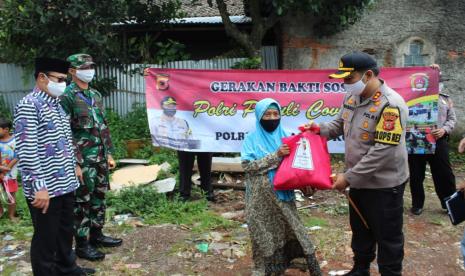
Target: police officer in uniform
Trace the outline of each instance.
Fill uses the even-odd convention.
[[[431,132],[436,140],[436,149],[434,154],[409,154],[410,184],[412,200],[411,214],[418,215],[422,214],[425,198],[423,183],[425,178],[426,162],[430,165],[434,185],[436,193],[441,203],[442,208],[446,209],[444,198],[453,194],[456,190],[456,184],[454,175],[449,158],[449,147],[448,142],[450,134],[454,128],[456,123],[456,116],[452,101],[449,96],[442,91],[444,78],[441,75],[440,84],[440,89],[438,107],[439,111],[438,118],[438,128]],[[431,66],[439,70],[439,66],[435,64]]]
[[[151,131],[153,139],[159,146],[171,146],[175,148],[185,148],[189,149],[189,141],[192,137],[192,132],[187,122],[180,118],[175,117],[176,109],[176,100],[170,96],[162,98],[161,106],[164,113],[151,124]],[[214,202],[215,200],[213,189],[211,183],[211,170],[213,154],[208,152],[192,152],[177,150],[180,175],[180,183],[179,190],[182,201],[189,201],[191,194],[192,181],[191,181],[194,162],[196,155],[200,176],[201,188],[206,195],[207,200]]]
[[[188,141],[192,136],[192,132],[186,120],[179,118],[175,116],[176,112],[176,108],[177,104],[175,98],[170,96],[167,96],[162,99],[160,103],[163,111],[162,115],[154,120],[151,125],[151,131],[153,140],[160,146],[170,146],[176,148],[188,148]]]
[[[354,255],[354,267],[347,275],[356,276],[369,275],[370,263],[376,258],[376,248],[378,252],[377,261],[381,275],[401,275],[402,269],[404,238],[402,229],[403,221],[403,198],[404,188],[409,176],[406,145],[405,140],[405,131],[408,114],[408,109],[402,97],[387,85],[385,81],[378,77],[379,70],[376,61],[369,55],[360,51],[342,56],[338,71],[329,77],[344,80],[344,87],[347,92],[340,112],[335,120],[320,125],[320,135],[333,139],[343,134],[345,141],[345,158],[346,172],[337,175],[333,188],[343,192],[350,186],[349,195],[362,214],[367,223],[368,227],[364,225],[363,220],[350,205],[350,223],[352,231],[352,248]],[[306,124],[306,128],[316,127],[318,130],[318,124]]]

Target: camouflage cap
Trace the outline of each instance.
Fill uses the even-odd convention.
[[[78,68],[79,68],[85,65],[92,65],[96,64],[93,61],[92,56],[82,53],[78,53],[80,54],[74,54],[68,57],[67,60],[71,65],[71,67]]]

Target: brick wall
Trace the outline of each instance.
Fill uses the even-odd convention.
[[[440,65],[443,73],[450,80],[445,83],[446,93],[450,94],[454,102],[459,120],[458,128],[465,131],[465,0],[377,0],[364,14],[360,20],[345,31],[329,36],[320,38],[313,36],[312,25],[312,19],[307,16],[289,16],[283,20],[282,29],[283,65],[284,69],[336,68],[339,58],[344,54],[356,50],[363,50],[375,56],[381,66],[402,66],[403,58],[403,53],[411,38],[421,38],[425,43],[425,49],[429,54],[431,61]]]

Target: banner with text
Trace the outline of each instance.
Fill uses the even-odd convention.
[[[254,130],[255,126],[254,108],[257,101],[266,98],[273,98],[282,105],[282,125],[291,132],[298,132],[297,127],[306,122],[313,120],[319,123],[333,120],[340,110],[345,93],[341,80],[332,80],[327,76],[335,70],[271,70],[184,70],[151,68],[146,78],[146,94],[149,125],[154,145],[180,150],[203,152],[240,152],[242,142],[247,132]],[[413,127],[413,121],[417,127],[433,126],[437,120],[438,78],[438,71],[427,67],[409,67],[407,68],[381,68],[380,77],[385,80],[386,84],[403,96],[409,107],[410,118],[414,119],[409,125],[408,131]],[[331,153],[340,153],[344,151],[342,137],[328,143]],[[417,147],[426,147],[426,143],[421,145],[416,143]]]

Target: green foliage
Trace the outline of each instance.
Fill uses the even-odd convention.
[[[136,60],[143,60],[145,53],[145,48],[139,51],[138,56],[129,61],[126,51],[126,42],[124,36],[120,35],[127,26],[123,24],[114,24],[119,22],[143,25],[145,30],[154,31],[164,27],[161,23],[169,19],[181,16],[179,12],[180,0],[163,1],[149,0],[145,1],[133,0],[102,0],[98,1],[86,0],[57,0],[53,1],[13,0],[5,0],[0,11],[0,61],[25,65],[31,67],[33,58],[37,56],[45,56],[64,58],[72,53],[85,52],[96,58],[97,63],[124,64]]]
[[[12,114],[5,101],[4,97],[0,95],[0,113],[2,117],[5,117],[9,119],[12,119]]]
[[[183,203],[176,198],[169,200],[165,194],[159,194],[154,187],[150,185],[145,186],[133,187],[121,190],[117,193],[110,192],[107,197],[107,203],[109,207],[113,209],[116,214],[129,213],[144,219],[145,223],[152,224],[157,224],[168,223],[177,224],[194,225],[194,231],[201,231],[209,229],[224,228],[230,227],[235,224],[218,216],[208,210],[206,200],[200,200],[192,202]]]
[[[106,115],[111,134],[113,144],[114,144],[115,151],[113,155],[115,159],[119,159],[127,157],[127,148],[126,144],[128,140],[137,139],[149,140],[150,138],[146,109],[145,105],[141,104],[135,104],[132,111],[128,113],[125,117],[122,117],[108,108]]]
[[[453,133],[449,138],[449,150],[450,148],[449,154],[450,160],[451,162],[456,164],[461,168],[465,168],[465,153],[461,154],[462,153],[458,153],[458,146],[462,137],[458,132],[453,132]]]
[[[250,57],[252,58],[248,58],[242,61],[237,62],[230,68],[233,69],[260,69],[261,67],[261,58],[259,57]]]
[[[124,120],[126,122],[126,126],[129,126],[131,130],[126,129],[124,130],[126,134],[125,137],[127,139],[147,139],[151,138],[148,124],[147,113],[147,109],[145,104],[137,103],[133,105],[133,110],[127,114]]]
[[[90,86],[94,88],[102,94],[102,96],[106,96],[110,94],[112,92],[116,90],[117,86],[117,81],[116,77],[101,77],[97,75],[92,82]]]
[[[110,131],[111,135],[112,142],[114,147],[113,158],[118,159],[124,158],[127,156],[127,152],[126,145],[124,137],[125,135],[125,130],[130,131],[130,130],[122,118],[115,112],[111,110],[106,110],[106,117]]]
[[[174,150],[166,148],[160,148],[155,154],[151,156],[150,161],[150,163],[155,164],[161,164],[165,162],[167,162],[171,165],[171,169],[170,172],[175,175],[178,171],[179,165],[178,163],[177,152]]]
[[[189,55],[185,53],[185,45],[170,39],[168,39],[168,41],[164,43],[162,42],[158,42],[155,44],[158,50],[157,55],[154,59],[155,63],[158,64],[165,64],[171,61],[178,60],[185,60],[189,58]]]

